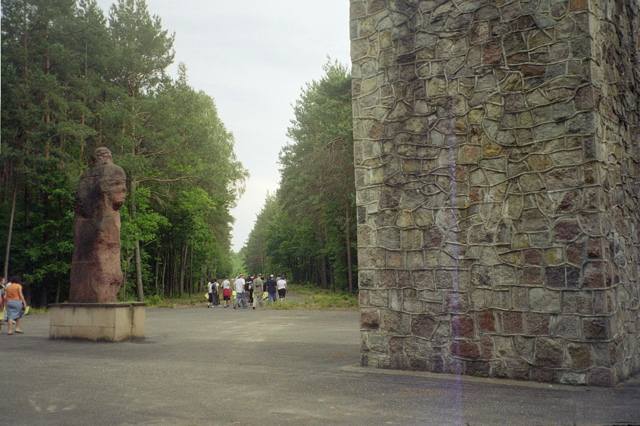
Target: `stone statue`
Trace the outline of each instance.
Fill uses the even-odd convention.
[[[77,303],[104,303],[115,302],[117,293],[123,281],[120,256],[121,249],[120,234],[121,223],[119,210],[124,202],[126,194],[126,175],[122,168],[114,164],[110,150],[104,147],[95,149],[92,158],[94,163],[93,167],[84,173],[81,177],[76,196],[76,203],[74,219],[74,249],[71,269],[70,302]]]

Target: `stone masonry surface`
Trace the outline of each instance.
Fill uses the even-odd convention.
[[[351,35],[362,345],[362,364],[374,367],[514,378],[538,381],[611,386],[640,372],[640,98],[640,5],[634,0],[351,0]]]

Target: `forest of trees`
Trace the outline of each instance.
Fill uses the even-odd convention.
[[[356,250],[355,197],[351,92],[351,78],[347,68],[338,63],[329,61],[324,68],[325,75],[319,80],[308,83],[294,106],[294,119],[288,133],[291,142],[280,153],[281,175],[280,187],[275,194],[269,195],[241,252],[250,273],[268,272],[286,274],[289,279],[298,283],[309,283],[325,289],[354,293],[357,270]]]
[[[117,0],[106,16],[93,0],[2,0],[2,130],[0,168],[0,237],[6,244],[3,275],[20,274],[28,285],[32,305],[39,306],[67,300],[73,243],[72,232],[74,197],[80,175],[89,167],[89,158],[96,147],[105,146],[112,151],[115,162],[127,172],[127,201],[120,211],[122,219],[122,258],[126,281],[119,294],[119,300],[142,300],[150,296],[180,296],[197,291],[211,275],[232,273],[230,238],[233,219],[229,213],[243,190],[247,172],[235,157],[233,137],[219,119],[213,99],[188,85],[186,65],[180,64],[177,79],[167,77],[167,68],[173,61],[173,35],[164,30],[158,17],[150,15],[145,0]],[[344,225],[344,215],[328,217],[327,207],[310,206],[297,199],[286,200],[318,218],[311,225],[318,241],[322,241],[325,258],[337,257],[337,248],[326,247],[326,235]],[[288,148],[283,157],[286,167],[305,167],[295,145]],[[317,155],[335,155],[331,149],[342,149],[351,141],[337,133],[329,137],[334,147]],[[292,133],[301,143],[309,138],[302,114]],[[332,196],[322,202],[348,206],[351,201]],[[299,114],[306,108],[301,104]]]

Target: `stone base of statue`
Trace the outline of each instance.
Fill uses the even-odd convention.
[[[72,303],[56,304],[51,307],[50,326],[50,339],[76,339],[97,341],[116,342],[141,339],[145,339],[145,322],[146,318],[145,303],[139,302],[124,302],[122,303]]]

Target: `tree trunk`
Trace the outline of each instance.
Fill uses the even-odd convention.
[[[144,291],[142,279],[142,271],[140,250],[139,235],[137,231],[135,231],[134,236],[135,244],[134,248],[136,283],[137,302],[144,302]],[[130,209],[130,217],[135,224],[136,214],[136,196],[137,182],[133,177],[131,180]]]
[[[123,270],[123,276],[126,277],[128,276],[128,272],[130,268],[131,258],[131,256],[127,256],[124,263]],[[126,286],[122,285],[119,291],[121,300],[124,301],[126,300]]]
[[[320,268],[321,288],[326,289],[328,288],[327,269],[326,255],[324,253],[324,239],[323,235],[324,233],[322,229],[318,229],[318,240],[320,248]]]
[[[163,279],[163,283],[165,293],[163,294],[166,296],[173,297],[174,293],[174,288],[172,278],[173,274],[173,270],[171,262],[172,257],[171,254],[171,250],[168,250],[164,256],[165,267],[165,271]]]
[[[142,271],[141,260],[140,245],[138,237],[138,233],[136,231],[135,236],[135,261],[136,279],[137,301],[140,302],[144,302],[144,290],[142,278]]]
[[[168,262],[167,255],[163,258],[162,271],[162,276],[160,282],[160,289],[162,297],[166,297],[167,295],[167,291],[166,278],[167,274]]]
[[[180,274],[179,283],[179,297],[182,299],[184,295],[185,275],[185,268],[187,256],[187,245],[183,246],[180,261],[180,271],[179,276]]]
[[[4,268],[4,277],[9,278],[8,276],[10,253],[12,236],[15,211],[17,195],[17,184],[13,191],[12,202],[10,216],[8,233],[7,240],[5,259]]]
[[[192,295],[194,290],[193,275],[193,247],[189,246],[188,250],[189,256],[189,270],[188,289],[189,289],[188,293],[190,296]]]
[[[155,270],[154,277],[154,292],[155,296],[158,296],[158,281],[159,275],[160,261],[160,257],[156,256]]]
[[[55,301],[56,304],[60,303],[61,282],[61,281],[62,280],[57,280],[56,292]]]
[[[179,249],[176,248],[168,259],[171,270],[170,279],[170,284],[172,289],[171,293],[173,298],[175,295],[180,296],[179,283],[179,277],[178,273],[179,269],[179,260],[180,256],[179,253]]]

